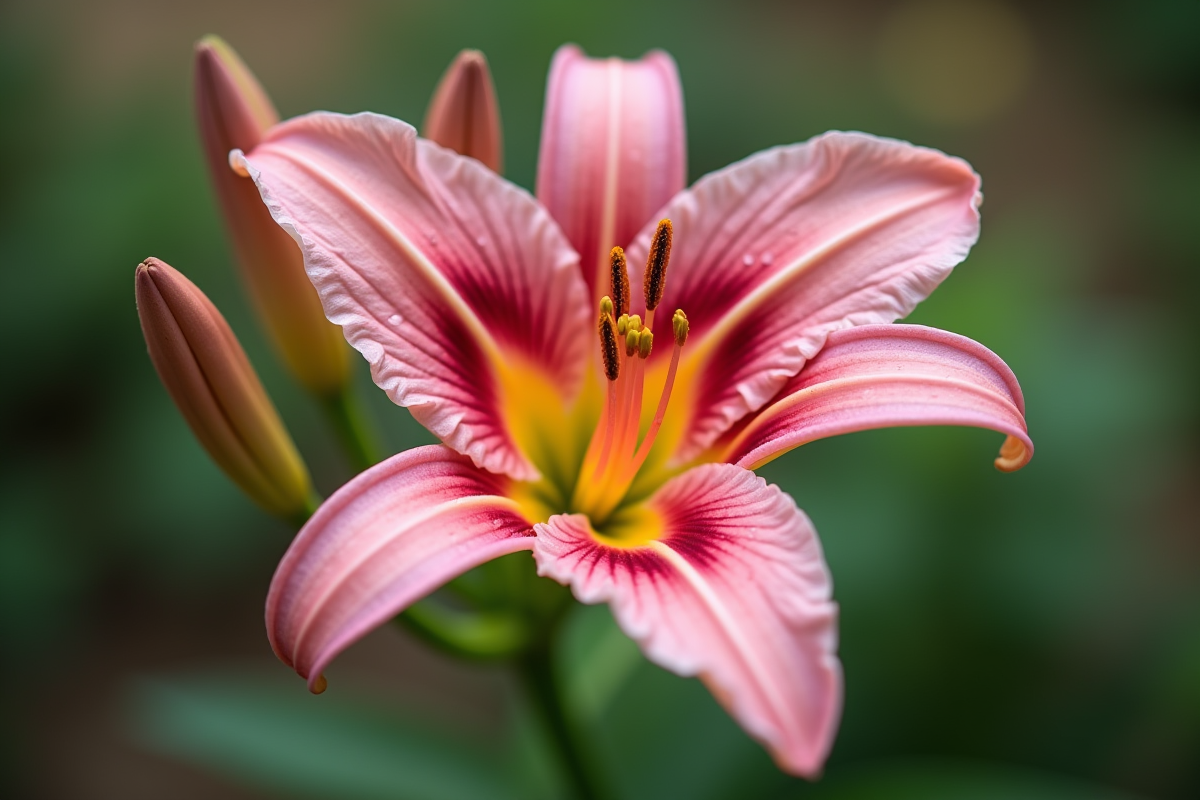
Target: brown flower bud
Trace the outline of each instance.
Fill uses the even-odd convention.
[[[137,308],[149,354],[161,380],[201,444],[224,472],[264,509],[291,519],[307,512],[312,494],[308,472],[290,437],[230,327],[210,300],[182,274],[158,259],[150,258],[137,267],[135,278]]]

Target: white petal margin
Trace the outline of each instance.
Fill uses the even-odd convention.
[[[405,451],[363,472],[332,495],[301,530],[277,568],[267,599],[266,620],[269,639],[278,657],[307,679],[311,689],[318,686],[322,670],[346,647],[450,579],[501,555],[532,548],[531,527],[507,495],[508,478],[476,468],[467,458],[441,445],[432,445]]]
[[[831,747],[842,708],[842,671],[837,655],[837,608],[832,599],[832,583],[815,530],[790,497],[751,472],[729,464],[706,464],[668,481],[647,503],[663,522],[659,538],[641,546],[619,547],[599,542],[584,515],[560,515],[534,527],[537,534],[534,552],[540,574],[570,586],[581,603],[609,602],[619,625],[655,663],[683,676],[699,676],[745,730],[767,746],[782,770],[809,777],[819,774]]]

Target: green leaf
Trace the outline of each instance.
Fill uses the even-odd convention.
[[[451,732],[442,721],[419,718],[408,709],[353,694],[345,688],[313,697],[282,669],[278,675],[254,669],[226,668],[175,676],[143,678],[131,686],[125,706],[134,736],[146,748],[211,770],[239,782],[298,798],[340,798],[346,800],[483,800],[545,796],[545,789],[525,785],[529,759],[520,727],[516,736],[488,738],[480,732]]]

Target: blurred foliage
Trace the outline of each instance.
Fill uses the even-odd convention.
[[[156,381],[137,327],[132,268],[151,253],[186,271],[230,319],[326,493],[350,476],[317,409],[281,371],[239,288],[204,175],[190,116],[190,43],[207,32],[224,34],[262,78],[285,116],[315,108],[370,109],[418,121],[439,74],[462,46],[487,52],[501,97],[509,178],[533,185],[545,71],[557,44],[576,40],[592,53],[632,56],[662,46],[677,58],[685,87],[692,178],[765,147],[835,128],[862,129],[930,145],[967,158],[985,178],[984,233],[973,254],[911,319],[973,336],[1006,359],[1023,383],[1037,454],[1027,470],[1006,477],[990,467],[998,436],[959,429],[908,429],[855,435],[806,446],[764,469],[810,514],[822,535],[841,607],[846,713],[825,780],[812,786],[781,775],[699,684],[649,667],[601,609],[580,609],[567,651],[576,701],[623,797],[923,798],[1200,796],[1200,549],[1196,521],[1200,267],[1200,51],[1195,42],[1200,6],[1190,0],[1046,4],[973,0],[965,6],[1007,20],[1006,46],[959,14],[947,43],[983,36],[981,62],[895,35],[937,2],[518,2],[172,3],[141,0],[59,1],[0,6],[0,286],[4,379],[0,387],[0,624],[3,705],[0,780],[24,797],[176,796],[283,797],[491,797],[490,769],[523,797],[554,792],[528,723],[509,705],[458,727],[426,708],[372,701],[350,667],[332,667],[333,690],[315,702],[272,656],[261,633],[261,599],[290,532],[255,509],[209,463]],[[363,368],[357,379],[393,452],[429,436],[370,386]],[[419,696],[428,677],[409,660],[367,653],[360,658]],[[439,701],[496,677],[483,668],[451,675]],[[1008,93],[955,114],[956,97],[991,86]],[[922,93],[930,69],[967,76]],[[1025,70],[1001,76],[1020,46]]]

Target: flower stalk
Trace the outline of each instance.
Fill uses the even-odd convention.
[[[586,754],[592,752],[581,740],[578,730],[563,703],[563,683],[555,664],[553,645],[562,622],[557,620],[546,636],[525,652],[517,661],[517,671],[525,692],[534,705],[563,768],[563,774],[569,783],[577,800],[603,800],[608,796],[593,764]]]
[[[359,401],[349,384],[335,393],[321,398],[322,408],[353,470],[359,472],[372,466],[380,460],[381,454],[376,435]]]

